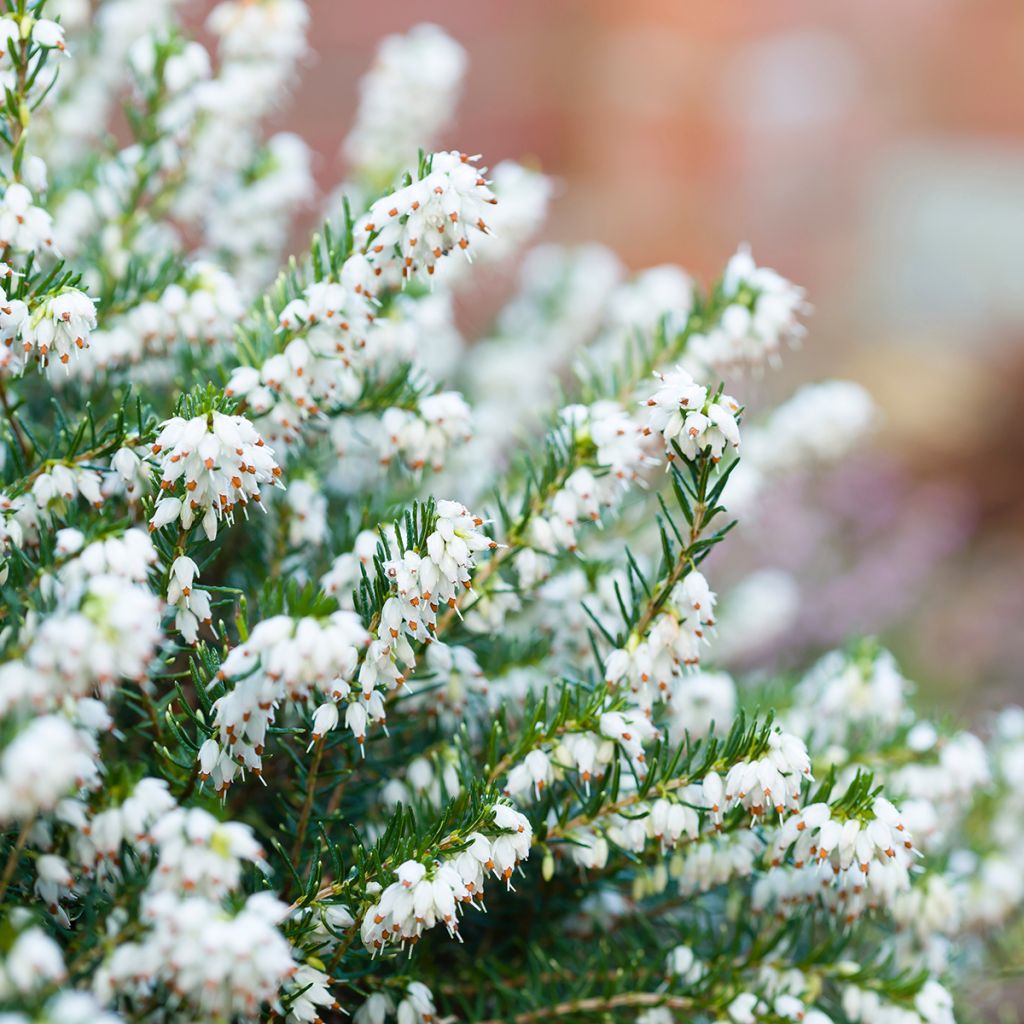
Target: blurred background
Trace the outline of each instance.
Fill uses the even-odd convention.
[[[1017,668],[1024,655],[1024,440],[1015,421],[1024,381],[1024,9],[1019,0],[877,0],[825,5],[808,0],[693,5],[673,0],[519,0],[515,5],[439,0],[427,6],[398,1],[310,0],[315,60],[280,124],[301,133],[318,153],[315,171],[325,193],[344,175],[339,149],[356,107],[357,83],[382,36],[430,18],[452,34],[470,53],[466,92],[446,145],[483,154],[486,165],[510,156],[535,163],[561,183],[545,238],[606,243],[633,269],[673,261],[707,282],[742,241],[750,241],[756,259],[805,286],[815,308],[805,348],[786,357],[783,373],[746,382],[741,396],[756,410],[810,379],[845,375],[868,386],[884,411],[873,449],[851,463],[795,481],[770,500],[744,536],[743,566],[786,569],[800,583],[801,611],[794,630],[768,654],[780,662],[836,641],[852,629],[880,633],[933,698],[968,716],[1024,696]]]

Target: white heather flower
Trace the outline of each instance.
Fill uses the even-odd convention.
[[[47,366],[52,355],[56,355],[61,364],[68,365],[71,356],[88,347],[91,332],[96,326],[96,309],[92,300],[84,293],[75,289],[67,289],[32,310],[30,316],[21,326],[21,343],[26,356],[36,356],[42,366]]]
[[[755,1024],[761,1012],[768,1009],[754,993],[743,992],[736,996],[728,1006],[728,1015],[733,1024]]]
[[[383,992],[374,992],[367,999],[355,1012],[353,1019],[354,1024],[384,1024],[390,1014],[394,1013],[394,1004],[389,995]]]
[[[20,371],[23,364],[24,348],[15,342],[29,314],[28,305],[20,299],[8,298],[8,291],[0,286],[0,347],[0,368],[12,374]],[[10,279],[10,272],[6,265],[0,264],[0,271],[7,271],[7,274],[0,272],[0,279]]]
[[[0,756],[0,821],[24,820],[53,809],[61,798],[94,781],[97,771],[92,749],[86,736],[61,717],[50,715],[32,719],[8,744]]]
[[[668,458],[674,458],[673,444],[678,445],[684,457],[692,461],[706,449],[710,449],[711,458],[719,460],[727,447],[739,448],[740,434],[736,418],[740,409],[736,400],[725,394],[712,394],[704,387],[697,384],[685,369],[678,367],[666,374],[655,373],[661,383],[653,395],[645,403],[650,410],[646,433],[657,432],[665,439]]]
[[[468,837],[471,843],[470,847],[453,858],[425,864],[412,860],[403,863],[395,870],[396,880],[381,891],[379,898],[365,913],[360,926],[362,940],[368,949],[379,949],[389,942],[404,943],[417,940],[422,932],[439,924],[444,924],[450,936],[458,935],[458,914],[461,909],[482,900],[485,872],[490,872],[511,887],[511,876],[514,869],[529,856],[533,828],[524,816],[505,803],[494,806],[494,823],[499,832],[495,839],[476,833]]]
[[[398,170],[415,160],[418,146],[431,146],[453,115],[466,66],[466,54],[462,47],[437,25],[421,23],[402,35],[389,35],[380,44],[372,66],[360,82],[360,101],[353,127],[344,143],[344,152],[361,176],[387,180]]]
[[[560,413],[566,443],[592,441],[596,449],[596,473],[584,465],[576,469],[552,499],[549,516],[534,518],[531,523],[531,542],[538,551],[552,555],[562,548],[572,551],[577,550],[577,528],[586,523],[599,522],[603,513],[619,504],[630,486],[640,480],[643,469],[654,462],[647,452],[642,428],[616,401],[599,401],[590,406],[573,405],[563,408]]]
[[[927,1024],[954,1024],[953,999],[950,993],[939,983],[933,979],[929,979],[915,997],[914,1004],[916,1010]]]
[[[845,380],[831,380],[804,386],[774,410],[764,422],[745,432],[744,459],[752,459],[762,473],[768,475],[794,471],[805,466],[838,461],[866,437],[880,419],[880,411],[868,391],[857,383]]]
[[[44,903],[51,914],[58,917],[66,928],[68,924],[66,915],[61,916],[60,901],[69,895],[73,882],[73,878],[64,859],[52,854],[42,854],[36,862],[36,879],[34,890],[39,899]]]
[[[78,990],[60,991],[46,1006],[46,1019],[56,1024],[122,1024],[122,1018],[110,1011],[105,1009],[91,993]]]
[[[245,399],[247,409],[257,417],[258,427],[275,443],[291,444],[297,440],[306,421],[313,416],[354,401],[361,392],[364,376],[374,363],[374,354],[367,346],[376,311],[373,295],[373,272],[366,258],[358,252],[347,259],[341,269],[338,282],[327,280],[311,283],[300,298],[293,299],[278,313],[282,350],[269,357],[260,367],[241,366],[233,372],[225,392]]]
[[[405,998],[399,1002],[397,1009],[397,1024],[431,1024],[436,1018],[436,1011],[432,994],[429,988],[422,983],[413,981],[407,986]]]
[[[518,162],[506,160],[499,163],[493,168],[491,186],[498,201],[489,220],[494,233],[479,241],[482,258],[490,262],[497,262],[511,257],[543,224],[554,189],[554,184],[551,178]]]
[[[339,713],[337,703],[329,702],[319,706],[314,713],[311,730],[312,738],[314,742],[322,738],[326,733],[331,731],[338,725]]]
[[[218,899],[239,887],[243,860],[264,866],[264,854],[248,826],[235,822],[220,822],[206,811],[196,807],[188,809],[177,808],[164,815],[149,829],[158,854],[156,871],[151,880],[150,891],[168,891],[199,895],[209,899]]]
[[[214,704],[214,720],[218,738],[206,741],[199,753],[201,779],[211,778],[218,792],[223,792],[240,766],[260,774],[267,730],[276,717],[278,707],[286,701],[321,702],[325,698],[332,703],[348,698],[360,651],[370,639],[357,615],[349,611],[338,611],[323,621],[310,617],[295,619],[280,614],[255,625],[246,641],[233,648],[220,667],[218,677],[234,684]],[[346,725],[350,726],[361,715],[364,728],[367,712],[362,704],[352,703],[347,710]],[[314,732],[326,727],[331,713],[320,709],[314,719]]]
[[[145,493],[152,474],[152,468],[148,462],[142,458],[137,451],[129,447],[121,447],[114,455],[111,460],[111,468],[117,473],[124,485],[126,496],[130,502],[135,502]]]
[[[498,201],[487,218],[489,232],[475,240],[475,259],[488,264],[498,264],[511,259],[543,225],[555,187],[553,180],[540,172],[515,161],[506,160],[499,163],[491,173],[490,187]],[[464,261],[446,260],[438,267],[437,274],[448,288],[459,289],[470,275],[470,265]],[[435,346],[431,345],[430,367],[436,366]],[[533,381],[533,374],[524,379],[516,390]],[[548,390],[544,383],[537,381],[537,390]],[[434,375],[444,375],[443,362]]]
[[[55,504],[59,506],[64,502],[70,502],[80,495],[96,508],[100,508],[104,502],[100,475],[96,472],[76,465],[67,465],[59,463],[51,465],[48,471],[38,475],[33,483],[32,490],[32,498],[41,510]]]
[[[926,944],[936,936],[954,935],[960,923],[960,907],[957,895],[950,881],[940,874],[931,874],[916,880],[910,890],[898,894],[892,906],[893,917],[900,927],[913,932],[922,944]]]
[[[496,201],[474,159],[456,151],[435,153],[430,157],[431,169],[425,177],[375,202],[355,226],[356,242],[363,247],[376,273],[405,279],[432,275],[438,262],[456,247],[465,251],[470,247],[472,236],[469,232],[486,234],[489,229],[484,219],[485,210]]]
[[[168,985],[199,1019],[255,1019],[262,1004],[275,1002],[297,969],[289,944],[276,926],[287,916],[287,907],[266,891],[248,897],[238,914],[230,915],[218,904],[199,897],[182,897],[166,890],[145,896],[141,919],[150,926],[140,941],[117,945],[100,972],[97,989],[142,995],[158,984]]]
[[[461,719],[472,697],[485,698],[488,692],[489,683],[481,669],[474,653],[468,648],[461,646],[450,646],[435,640],[426,650],[425,664],[436,678],[424,686],[421,698],[415,688],[415,678],[410,681],[416,697],[415,706],[435,707],[445,720],[454,723]]]
[[[443,604],[454,607],[461,590],[470,586],[470,570],[475,564],[475,554],[481,550],[494,549],[497,545],[478,529],[485,521],[473,516],[462,504],[445,500],[437,503],[437,517],[434,530],[426,540],[426,558],[410,551],[401,558],[389,561],[385,567],[386,574],[394,583],[397,594],[386,603],[382,616],[382,626],[396,639],[400,624],[413,636],[420,638],[435,625],[438,608]]]
[[[723,277],[722,294],[729,302],[717,325],[705,335],[694,335],[687,346],[686,364],[696,372],[721,374],[746,367],[777,364],[782,345],[798,343],[806,331],[798,318],[810,311],[803,290],[769,269],[756,266],[746,246],[740,248],[730,261]]]
[[[514,767],[511,771],[504,789],[506,795],[519,799],[532,791],[535,799],[539,799],[543,791],[553,781],[554,773],[550,756],[543,749],[535,749],[526,755],[524,761]]]
[[[576,831],[567,837],[570,841],[569,854],[573,862],[580,867],[591,870],[599,870],[606,866],[609,854],[609,847],[608,840],[602,835],[597,834],[592,828],[587,828]]]
[[[81,698],[97,688],[103,696],[118,679],[143,680],[162,636],[160,625],[162,606],[160,600],[145,585],[128,584],[122,576],[109,573],[90,577],[81,593],[54,614],[43,619],[24,660],[42,678],[46,678],[53,697],[66,693]]]
[[[0,249],[9,248],[24,253],[48,251],[53,249],[53,227],[50,215],[41,207],[34,205],[32,192],[23,184],[13,182],[7,186],[0,204]]]
[[[250,502],[261,504],[260,485],[276,485],[281,472],[270,449],[245,417],[213,412],[186,420],[178,416],[164,422],[151,451],[160,459],[161,489],[166,493],[178,490],[179,483],[183,485],[180,494],[159,498],[149,525],[155,530],[177,519],[187,531],[198,518],[209,540],[216,538],[219,521],[226,519],[230,522],[236,507],[246,508]]]
[[[658,730],[641,711],[625,710],[621,712],[605,712],[600,719],[600,729],[602,736],[615,741],[620,745],[640,775],[646,774],[645,757],[643,745],[652,741],[659,735]]]
[[[167,597],[167,604],[175,609],[175,628],[181,632],[186,642],[191,644],[196,642],[199,626],[210,622],[212,618],[209,593],[194,588],[193,583],[200,573],[196,564],[189,556],[182,555],[175,559],[170,569]]]
[[[157,562],[157,552],[150,537],[143,529],[132,528],[119,535],[111,536],[104,540],[91,543],[81,551],[79,556],[67,562],[59,571],[58,576],[61,583],[70,589],[85,588],[92,576],[111,575],[136,583],[146,583],[150,569]]]
[[[324,592],[335,598],[341,607],[352,610],[352,592],[358,588],[362,570],[369,569],[372,565],[379,541],[378,532],[371,530],[362,530],[356,537],[352,551],[341,554],[335,558],[329,570],[320,580],[320,585]]]
[[[119,806],[110,807],[86,819],[84,810],[71,801],[62,801],[57,810],[58,817],[79,830],[74,845],[75,857],[84,874],[99,878],[113,870],[122,861],[122,843],[134,849],[141,859],[148,862],[154,841],[151,831],[152,827],[176,807],[165,781],[152,778],[144,778],[137,783],[130,796]]]
[[[668,955],[666,963],[666,974],[678,979],[685,985],[695,985],[705,976],[707,969],[706,965],[696,957],[690,946],[680,945],[673,948]]]
[[[651,1008],[640,1013],[636,1019],[636,1024],[674,1024],[674,1018],[671,1010],[665,1006]]]
[[[737,704],[737,693],[736,686],[731,676],[724,672],[711,672],[700,670],[685,674],[672,689],[669,707],[669,737],[673,743],[678,744],[683,742],[687,734],[692,738],[698,738],[710,734],[713,724],[716,735],[723,735],[734,718]]]
[[[31,31],[31,40],[42,47],[59,50],[66,53],[63,27],[56,22],[45,18],[33,20]]]
[[[292,997],[289,1003],[287,1019],[302,1024],[319,1024],[322,1020],[320,1008],[339,1010],[340,1005],[329,989],[331,979],[325,972],[307,963],[300,966],[287,984],[287,991]]]
[[[590,780],[603,778],[608,767],[615,758],[615,747],[613,741],[589,732],[587,733],[572,733],[563,737],[559,748],[555,750],[554,761],[559,764],[573,764],[586,792],[590,793]]]
[[[698,666],[702,647],[707,644],[707,632],[714,623],[715,596],[702,573],[693,570],[673,588],[669,600],[653,621],[645,640],[636,642],[635,638],[626,648],[613,651],[605,662],[605,682],[610,687],[627,684],[638,706],[648,712],[657,701],[672,701],[675,694],[686,687],[686,670]]]
[[[913,1011],[887,1001],[875,991],[853,985],[847,985],[842,994],[842,1008],[846,1017],[856,1024],[943,1024],[955,1024],[952,998],[947,990],[935,980],[929,978],[914,998]]]
[[[798,736],[776,730],[769,735],[769,749],[764,757],[751,761],[741,762],[732,767],[726,776],[724,798],[726,807],[742,805],[755,817],[763,815],[772,808],[780,815],[798,810],[802,781],[812,778],[810,762],[805,744]]]
[[[456,441],[468,441],[471,437],[471,416],[469,406],[458,392],[442,392],[420,399],[416,409],[392,408],[385,410],[380,422],[379,459],[386,466],[397,455],[411,470],[418,471],[429,465],[436,473],[444,468],[444,456]]]
[[[289,544],[294,547],[306,544],[317,546],[323,544],[328,537],[327,515],[328,499],[312,482],[305,480],[295,480],[290,482],[284,498],[289,508],[288,530]]]
[[[895,807],[881,796],[873,802],[873,819],[835,818],[828,804],[820,803],[810,805],[788,818],[778,831],[770,847],[775,869],[755,886],[755,905],[762,907],[770,901],[793,905],[804,902],[812,894],[819,894],[833,912],[849,924],[867,910],[879,907],[891,908],[898,896],[909,889],[909,867],[915,850],[909,831]],[[792,868],[780,868],[788,851],[791,857]]]
[[[0,997],[28,996],[50,984],[62,982],[67,976],[60,947],[38,927],[30,927],[17,936],[0,968]]]
[[[865,728],[892,733],[905,719],[911,685],[901,674],[895,660],[889,652],[881,651],[870,659],[848,657],[845,652],[833,651],[821,658],[797,685],[794,714],[786,718],[795,730],[819,744],[848,742],[857,731]]]

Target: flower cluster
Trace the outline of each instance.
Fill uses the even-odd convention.
[[[57,535],[57,549],[70,558],[55,575],[42,581],[43,589],[51,595],[53,605],[50,614],[27,626],[21,637],[25,650],[22,658],[9,660],[0,667],[0,710],[28,704],[37,711],[57,709],[69,698],[80,700],[96,693],[105,697],[119,680],[143,681],[161,639],[162,604],[147,586],[147,574],[158,558],[152,543],[142,531],[133,529],[120,536],[82,547],[84,539],[77,530],[62,530]]]
[[[740,248],[727,265],[721,284],[722,298],[727,303],[719,322],[713,330],[694,336],[687,350],[687,364],[698,373],[724,373],[747,367],[778,363],[783,345],[798,343],[806,332],[798,317],[809,311],[803,291],[773,270],[756,266],[748,247]]]
[[[629,487],[641,480],[644,469],[653,462],[646,449],[642,427],[632,419],[617,401],[600,401],[589,407],[577,405],[561,409],[559,416],[567,443],[582,446],[592,445],[594,450],[593,466],[583,465],[573,471],[550,501],[550,515],[536,517],[531,524],[531,549],[519,558],[520,573],[526,586],[547,574],[547,560],[538,561],[535,554],[552,555],[561,549],[575,551],[578,545],[577,529],[583,524],[600,522],[602,514],[616,507]]]
[[[741,805],[755,817],[761,817],[772,811],[781,816],[799,810],[802,783],[812,778],[810,760],[805,743],[793,734],[775,730],[769,736],[768,752],[763,757],[734,765],[723,782],[715,772],[704,778],[703,790],[707,806],[711,809],[714,820],[718,823],[724,810]]]
[[[454,151],[434,153],[429,160],[430,170],[424,177],[376,201],[356,225],[355,233],[377,275],[391,281],[395,277],[409,279],[433,276],[440,260],[454,249],[468,250],[474,235],[489,232],[483,215],[496,200],[473,157]]]
[[[661,384],[652,396],[645,402],[650,411],[645,433],[659,433],[665,441],[668,459],[674,458],[673,446],[677,446],[687,460],[695,460],[700,453],[708,449],[713,460],[719,460],[727,448],[739,449],[740,439],[737,417],[740,408],[735,399],[721,393],[711,394],[706,387],[697,384],[685,369],[678,367],[669,373],[656,375]]]
[[[699,665],[702,647],[707,644],[707,632],[714,624],[715,596],[701,572],[691,571],[676,585],[643,639],[611,652],[604,665],[605,682],[610,687],[627,686],[635,703],[648,713],[656,701],[672,701],[677,693],[686,691],[687,685],[685,670]]]
[[[281,474],[272,451],[247,418],[214,411],[189,418],[175,417],[164,422],[152,448],[152,454],[158,458],[161,475],[160,486],[163,495],[156,503],[150,522],[151,531],[177,521],[186,532],[198,520],[209,539],[213,540],[222,521],[232,521],[236,506],[246,509],[249,503],[262,504],[261,486],[276,485]]]
[[[830,807],[822,802],[808,805],[787,820],[777,833],[771,845],[772,863],[780,866],[788,854],[792,859],[793,872],[771,872],[755,888],[755,907],[762,908],[770,902],[797,907],[823,893],[829,907],[849,924],[867,910],[890,905],[897,895],[909,888],[909,869],[915,847],[900,814],[888,800],[880,797],[873,802],[871,820],[863,822],[854,816],[845,820],[833,817]]]
[[[466,848],[460,853],[424,864],[417,860],[406,861],[395,870],[396,881],[388,885],[366,912],[361,923],[361,938],[367,948],[379,949],[388,943],[404,944],[416,942],[425,930],[443,923],[450,935],[458,935],[458,916],[467,904],[482,907],[484,880],[491,873],[511,887],[511,876],[516,867],[529,857],[533,835],[529,819],[507,805],[498,803],[492,809],[492,821],[499,834],[491,839],[479,831],[466,836]]]
[[[325,620],[310,618],[294,619],[283,614],[258,623],[246,641],[233,649],[220,667],[219,678],[230,683],[231,688],[214,702],[214,723],[218,735],[206,740],[198,753],[201,779],[211,778],[216,791],[223,792],[242,768],[260,775],[267,732],[283,702],[323,701],[314,720],[314,734],[317,738],[338,722],[337,702],[347,699],[360,657],[370,637],[359,619],[352,612],[338,611]]]
[[[36,361],[40,367],[47,367],[54,357],[66,369],[72,357],[89,347],[92,333],[97,323],[96,307],[92,299],[80,290],[68,288],[30,309],[22,300],[2,298],[0,308],[0,336],[9,352],[0,355],[0,369],[11,374],[22,372],[30,362]]]
[[[361,82],[359,106],[354,124],[344,144],[345,153],[359,175],[388,178],[414,160],[419,147],[432,145],[440,131],[452,118],[466,66],[466,54],[461,46],[435,24],[420,24],[403,35],[389,35],[380,44],[374,62]]]

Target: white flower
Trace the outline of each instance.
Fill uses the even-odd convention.
[[[403,943],[417,940],[423,931],[443,922],[450,936],[458,935],[458,912],[466,906],[482,900],[484,876],[487,870],[511,887],[511,875],[516,866],[529,857],[533,829],[525,817],[506,804],[495,804],[494,823],[500,834],[493,840],[477,832],[469,837],[470,847],[451,859],[424,864],[414,860],[403,862],[395,871],[396,879],[380,893],[380,897],[365,913],[360,926],[361,938],[368,949],[379,949],[389,942]]]
[[[686,985],[695,985],[703,978],[707,970],[706,965],[698,959],[690,947],[684,945],[680,945],[673,948],[668,955],[666,963],[666,973],[677,978]]]
[[[64,859],[52,854],[42,854],[36,862],[36,879],[34,890],[39,899],[44,903],[51,914],[58,917],[64,926],[68,926],[66,915],[62,916],[60,901],[68,896],[73,882],[73,878]]]
[[[34,718],[8,744],[0,755],[0,821],[25,820],[38,814],[52,810],[61,798],[94,781],[97,775],[97,768],[92,748],[87,736],[73,727],[66,719],[53,715]]]
[[[66,53],[63,28],[57,22],[43,18],[34,20],[32,24],[31,33],[32,41],[45,48],[54,48]]]
[[[583,868],[593,870],[599,870],[606,866],[609,854],[609,845],[607,839],[590,829],[578,830],[566,838],[571,841],[569,853],[574,863]]]
[[[105,574],[93,576],[69,605],[43,620],[25,659],[33,670],[49,680],[53,695],[65,692],[81,697],[98,688],[103,695],[117,679],[143,679],[162,636],[160,625],[162,603],[146,586],[127,584],[121,575]]]
[[[151,927],[140,941],[119,944],[101,971],[96,988],[141,996],[157,984],[168,985],[199,1019],[255,1019],[262,1004],[275,1002],[297,969],[288,943],[276,926],[287,915],[287,908],[267,892],[249,896],[239,913],[230,916],[220,905],[198,897],[181,897],[166,890],[145,897],[141,919]]]
[[[385,273],[405,279],[433,275],[438,262],[455,248],[468,250],[473,236],[469,232],[486,234],[489,230],[484,218],[485,209],[496,201],[473,157],[454,151],[434,153],[430,158],[431,170],[425,177],[376,201],[356,225],[355,236],[378,274]]]
[[[670,600],[652,622],[645,640],[636,642],[635,638],[626,648],[613,651],[605,662],[605,680],[609,688],[627,683],[639,708],[650,711],[656,701],[672,701],[677,692],[685,692],[687,681],[684,671],[699,664],[702,647],[707,644],[707,631],[714,623],[715,596],[701,572],[692,570],[672,590]]]
[[[443,392],[421,398],[415,410],[393,408],[386,410],[381,419],[380,459],[385,465],[396,455],[400,456],[410,469],[417,471],[429,466],[436,472],[443,470],[445,453],[458,441],[467,441],[472,437],[470,408],[458,392]]]
[[[24,185],[18,182],[7,185],[3,198],[0,202],[0,248],[9,248],[21,252],[40,252],[53,250],[53,227],[50,215],[41,207],[34,205],[32,192]]]
[[[566,443],[592,441],[596,449],[596,473],[584,465],[576,469],[551,500],[550,516],[534,518],[531,524],[531,542],[539,550],[553,555],[560,547],[573,551],[577,546],[576,529],[585,522],[599,522],[604,511],[617,506],[631,485],[640,480],[642,471],[653,462],[646,449],[642,427],[616,401],[599,401],[590,406],[573,405],[562,409],[560,413]]]
[[[722,284],[722,295],[730,301],[716,326],[705,335],[694,335],[688,343],[686,363],[700,373],[722,373],[738,368],[777,363],[783,343],[797,343],[806,332],[798,318],[811,310],[804,298],[804,291],[772,270],[756,266],[746,246],[739,249],[727,265]]]
[[[404,34],[387,36],[380,44],[372,66],[360,82],[360,101],[353,127],[345,141],[344,152],[360,174],[389,179],[397,170],[415,160],[418,147],[431,145],[453,115],[466,65],[466,55],[462,47],[435,24],[419,24]]]
[[[28,317],[29,311],[27,304],[19,299],[8,298],[8,292],[0,286],[0,361],[0,368],[5,368],[12,374],[21,371],[24,350],[21,345],[15,344],[22,326]],[[11,276],[0,273],[0,277]],[[4,269],[4,265],[0,265],[0,269]]]
[[[60,362],[66,366],[72,356],[89,346],[90,333],[96,326],[96,309],[92,300],[84,293],[75,289],[67,289],[32,310],[30,316],[21,326],[22,346],[26,356],[31,353],[37,356],[42,366],[48,365],[51,355],[56,354]]]
[[[803,741],[791,734],[774,730],[769,736],[769,749],[764,757],[751,761],[740,762],[732,767],[726,776],[724,796],[725,807],[743,805],[754,816],[760,816],[773,808],[779,815],[799,809],[799,799],[803,780],[812,778],[809,758]]]
[[[240,765],[259,774],[267,730],[275,719],[278,707],[286,701],[309,702],[321,697],[333,702],[347,698],[359,658],[358,652],[367,645],[368,636],[359,618],[352,612],[340,611],[323,620],[310,617],[295,619],[281,614],[256,624],[246,641],[233,648],[219,669],[219,677],[235,684],[214,703],[214,723],[218,731],[217,740],[209,740],[200,751],[201,779],[212,777],[216,789],[221,792],[229,785]],[[367,712],[363,705],[351,703],[346,714],[346,727],[365,727]],[[326,729],[332,713],[321,706],[314,719],[314,731]]]
[[[290,481],[285,497],[290,513],[288,523],[290,546],[297,547],[305,544],[314,545],[322,545],[328,536],[327,513],[328,505],[327,498],[312,482],[305,480]]]
[[[131,502],[136,501],[144,494],[151,476],[151,466],[133,449],[129,447],[121,447],[111,459],[111,467],[123,481],[126,495]]]
[[[200,573],[196,564],[189,556],[181,555],[172,564],[168,583],[167,604],[176,609],[175,626],[182,634],[187,643],[196,643],[199,625],[211,622],[210,597],[208,592],[193,588],[193,583]]]
[[[658,730],[641,711],[626,710],[621,712],[606,712],[600,716],[600,730],[602,735],[617,742],[628,756],[641,775],[646,774],[645,757],[643,746],[645,742],[649,743],[659,735]]]
[[[220,520],[231,521],[236,507],[246,508],[250,502],[261,504],[260,485],[276,485],[281,472],[270,449],[245,417],[213,412],[186,419],[175,417],[163,423],[151,453],[158,456],[162,476],[160,486],[165,493],[182,488],[181,495],[162,497],[157,502],[150,523],[151,531],[177,519],[186,531],[199,519],[209,540],[215,539]]]
[[[189,809],[177,808],[163,815],[149,830],[158,854],[157,867],[150,884],[150,892],[166,891],[199,895],[209,899],[218,899],[239,887],[244,860],[264,866],[264,855],[248,826],[234,822],[220,822],[206,811],[195,807]]]
[[[389,1014],[394,1013],[394,1004],[388,995],[383,992],[374,992],[367,999],[355,1012],[353,1019],[354,1024],[384,1024]]]
[[[708,448],[713,460],[719,460],[727,447],[739,448],[740,434],[736,419],[740,408],[736,400],[725,394],[710,394],[706,388],[697,384],[685,369],[678,367],[666,374],[655,373],[661,383],[656,391],[644,404],[651,409],[645,433],[660,432],[666,443],[666,450],[670,460],[674,457],[673,444],[678,445],[684,457],[692,461]]]
[[[59,946],[38,927],[30,927],[17,936],[0,968],[0,994],[9,997],[18,995],[25,996],[30,995],[49,984],[61,982],[67,977],[63,957]]]
[[[414,981],[407,986],[405,998],[398,1003],[397,1014],[397,1024],[431,1024],[436,1018],[436,1011],[431,991],[423,983]]]
[[[536,749],[527,754],[523,762],[512,769],[504,790],[506,795],[519,797],[525,792],[533,791],[535,798],[539,799],[543,791],[553,780],[554,774],[550,756],[543,749]]]
[[[331,979],[325,972],[308,964],[302,964],[287,984],[287,990],[294,995],[289,1004],[287,1019],[302,1024],[318,1024],[322,1020],[320,1008],[339,1009],[339,1004],[329,989]]]
[[[873,806],[874,818],[862,821],[857,818],[833,817],[831,809],[826,803],[812,804],[787,819],[774,838],[771,848],[775,870],[757,885],[754,903],[761,908],[769,902],[791,905],[802,904],[810,894],[820,894],[828,907],[849,924],[868,909],[891,907],[899,895],[909,889],[909,868],[915,849],[908,830],[896,808],[882,797],[876,797]],[[781,867],[789,852],[793,868]]]

